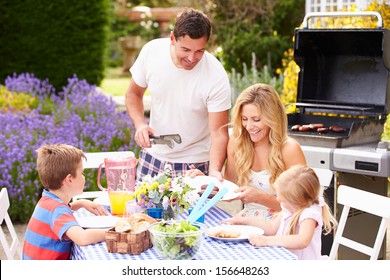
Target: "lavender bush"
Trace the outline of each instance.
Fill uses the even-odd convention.
[[[29,219],[36,204],[41,195],[42,189],[36,169],[36,149],[43,144],[64,143],[72,145],[81,149],[86,152],[131,150],[138,155],[138,149],[132,137],[134,127],[126,112],[117,112],[115,102],[110,98],[99,92],[95,86],[89,84],[84,80],[80,80],[75,76],[68,79],[68,83],[61,92],[57,93],[47,80],[43,81],[36,78],[30,74],[22,74],[9,77],[5,80],[5,87],[16,94],[21,93],[27,93],[39,99],[39,106],[29,111],[0,111],[0,128],[2,132],[0,136],[0,187],[6,187],[9,191],[11,202],[10,212],[13,220],[24,222]],[[96,185],[96,173],[93,169],[86,176],[86,185],[94,189]]]

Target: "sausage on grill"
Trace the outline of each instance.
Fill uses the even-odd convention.
[[[302,126],[300,125],[296,125],[292,126],[291,130],[294,131],[299,131],[299,128]]]
[[[312,130],[309,125],[304,125],[300,127],[299,130],[300,132],[304,132],[311,131]]]
[[[323,128],[324,126],[324,125],[320,123],[315,123],[317,124],[309,124],[309,126],[311,129],[316,130],[319,128]]]
[[[327,133],[329,130],[329,128],[325,127],[319,127],[321,128],[317,128],[317,132],[321,134]]]
[[[339,133],[341,133],[346,132],[346,128],[337,126],[330,126],[329,129],[334,132]]]

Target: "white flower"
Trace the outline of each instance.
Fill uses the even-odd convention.
[[[190,191],[186,193],[185,193],[183,197],[183,200],[188,202],[191,206],[195,205],[199,198],[200,197],[198,193],[196,192],[198,191]]]
[[[177,194],[181,194],[183,191],[183,183],[179,182],[181,181],[181,178],[177,177],[172,180],[170,189],[172,192],[176,192]]]
[[[166,196],[163,197],[162,205],[164,209],[167,209],[168,205],[169,207],[170,202],[168,197]]]

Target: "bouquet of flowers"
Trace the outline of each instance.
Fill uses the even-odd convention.
[[[145,209],[156,208],[162,208],[166,210],[170,207],[175,213],[179,212],[182,213],[184,209],[188,210],[188,208],[194,206],[199,198],[199,194],[197,193],[196,189],[184,182],[184,178],[181,174],[173,179],[171,175],[172,167],[169,165],[165,165],[164,170],[153,177],[149,175],[144,176],[141,181],[138,182],[136,187],[135,196],[138,205]]]

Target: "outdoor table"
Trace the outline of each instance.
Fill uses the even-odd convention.
[[[196,255],[194,259],[199,260],[297,260],[296,256],[285,248],[277,246],[265,247],[254,247],[247,241],[234,242],[217,240],[210,237],[206,236],[199,251]],[[74,260],[163,260],[153,247],[137,255],[114,253],[109,253],[105,242],[101,242],[96,244],[85,246],[79,246],[74,244],[72,250],[70,258]],[[231,215],[214,205],[206,214],[205,219],[205,223],[207,227],[211,227],[220,225],[221,220],[231,217]],[[80,209],[73,214],[78,216],[93,215],[84,209]],[[185,219],[188,215],[184,213],[179,215],[179,219]]]

